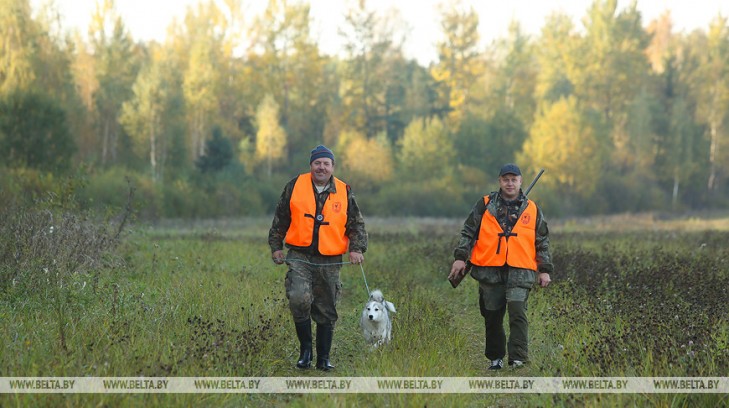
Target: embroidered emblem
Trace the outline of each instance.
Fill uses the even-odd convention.
[[[333,203],[332,204],[332,209],[335,213],[339,213],[341,211],[342,207],[342,206],[341,202],[335,202]]]
[[[524,214],[522,217],[522,224],[526,225],[529,224],[531,218],[530,214]]]

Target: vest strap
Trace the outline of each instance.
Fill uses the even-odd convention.
[[[508,239],[508,237],[514,236],[518,236],[518,234],[517,233],[507,232],[498,233],[499,238],[497,246],[496,254],[498,254],[500,253],[500,249],[501,243],[502,242],[501,237],[506,237],[507,241]]]
[[[324,218],[323,214],[320,214],[316,216],[316,217],[310,214],[306,213],[305,212],[304,217],[314,219],[315,224],[318,225],[328,225],[331,223],[323,221],[325,219]]]

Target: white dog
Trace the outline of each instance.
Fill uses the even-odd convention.
[[[396,311],[393,303],[384,300],[383,293],[379,290],[375,290],[371,292],[370,297],[362,313],[360,321],[360,325],[367,343],[372,344],[375,348],[383,344],[387,343],[391,340],[392,324],[390,319],[389,312],[395,313]]]

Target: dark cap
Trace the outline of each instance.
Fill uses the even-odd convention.
[[[518,176],[521,176],[521,172],[519,168],[516,164],[511,163],[507,163],[509,164],[506,164],[500,169],[499,176],[500,177],[506,174],[514,174]]]
[[[318,145],[318,146],[314,148],[311,152],[310,160],[310,164],[317,159],[324,158],[330,158],[334,163],[334,155],[332,151],[326,147],[322,145]]]

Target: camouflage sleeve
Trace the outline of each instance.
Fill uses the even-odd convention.
[[[349,185],[347,185],[348,204],[346,230],[345,233],[350,241],[348,250],[362,253],[366,252],[368,245],[368,238],[363,217]]]
[[[290,204],[289,204],[296,178],[293,178],[284,188],[276,207],[271,227],[269,231],[268,240],[269,245],[272,252],[283,249],[283,242],[291,222]]]
[[[482,217],[486,209],[486,207],[483,199],[479,199],[475,204],[464,223],[460,234],[460,238],[454,252],[454,256],[455,260],[467,261],[470,257],[471,251],[479,231]]]
[[[538,272],[552,273],[554,269],[552,262],[549,245],[549,236],[548,225],[541,210],[537,205],[537,216],[536,239],[536,256]]]

